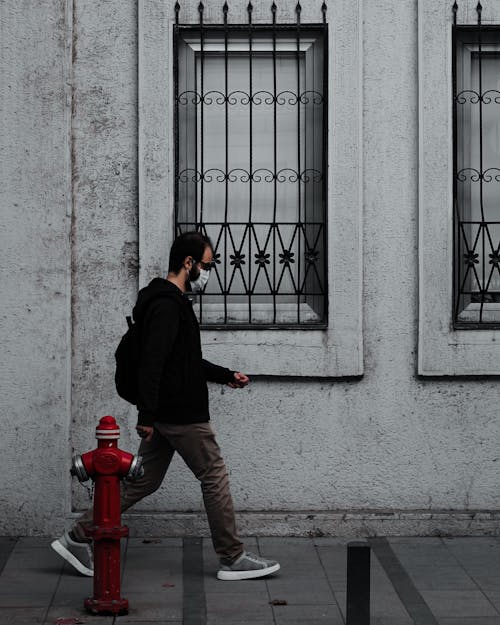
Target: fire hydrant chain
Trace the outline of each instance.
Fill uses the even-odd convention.
[[[94,482],[92,482],[92,486],[88,486],[87,484],[82,484],[85,488],[87,492],[90,503],[94,502],[93,501],[94,489]]]
[[[120,498],[120,481],[125,479],[131,481],[143,475],[142,458],[118,449],[119,427],[114,418],[109,415],[101,418],[96,430],[96,437],[98,441],[98,448],[73,458],[71,473],[82,483],[92,478],[92,487],[86,486],[89,497],[93,504],[93,526],[85,532],[93,539],[94,563],[94,596],[85,600],[84,607],[93,614],[126,614],[128,610],[128,600],[120,597],[120,539],[128,535],[128,527],[121,525]]]
[[[72,477],[78,477],[79,483],[86,491],[87,495],[88,495],[89,501],[92,505],[93,500],[94,488],[94,483],[93,481],[91,486],[90,486],[82,481],[82,479],[76,475],[72,467],[71,471]]]

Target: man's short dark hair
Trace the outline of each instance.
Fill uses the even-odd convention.
[[[207,246],[213,250],[213,246],[210,238],[196,231],[184,232],[176,238],[173,243],[170,251],[169,264],[169,272],[178,273],[182,267],[185,258],[191,255],[196,262],[201,261],[204,253]]]

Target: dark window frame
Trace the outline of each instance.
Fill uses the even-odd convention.
[[[500,26],[483,25],[481,21],[481,5],[477,6],[477,25],[458,25],[456,21],[456,3],[452,31],[453,164],[453,327],[457,330],[477,330],[500,329],[500,319],[491,321],[492,312],[487,305],[500,302],[500,292],[489,289],[493,275],[497,272],[500,279],[500,240],[496,248],[489,227],[500,224],[500,218],[496,220],[489,219],[483,201],[484,184],[500,183],[500,169],[483,162],[483,107],[498,99],[493,105],[498,107],[500,120],[500,92],[493,93],[488,87],[482,89],[482,61],[490,55],[500,53],[484,50],[489,44],[500,44]],[[478,64],[478,90],[473,89],[471,68],[470,85],[462,84],[460,70],[467,46],[472,46],[477,49],[471,54],[471,58],[476,57]],[[466,137],[460,127],[465,125],[463,119],[466,115],[464,106],[478,106],[479,135],[472,136],[472,127]],[[472,140],[479,141],[479,163],[465,163],[460,154],[465,143]],[[480,221],[467,217],[472,208],[471,194],[477,188],[479,192]],[[469,304],[479,304],[477,315],[470,313],[471,320],[464,320],[464,312]],[[468,286],[468,280],[476,283],[481,288],[474,290]]]
[[[328,28],[325,18],[321,24],[301,24],[299,19],[296,24],[264,24],[252,25],[250,16],[249,24],[228,24],[225,16],[224,24],[220,25],[204,24],[200,12],[200,24],[174,24],[174,91],[175,95],[174,124],[175,158],[175,228],[176,234],[188,229],[196,229],[206,233],[207,231],[203,221],[197,217],[190,223],[179,220],[180,208],[179,175],[179,40],[184,35],[199,35],[201,41],[215,34],[221,35],[225,38],[227,47],[227,38],[233,33],[247,34],[251,45],[253,35],[267,33],[273,44],[273,54],[276,54],[276,39],[280,33],[287,33],[295,38],[298,50],[302,38],[308,35],[321,33],[324,57],[323,62],[323,82],[322,105],[323,109],[322,128],[323,132],[322,157],[322,201],[323,223],[321,230],[323,251],[322,266],[323,289],[322,294],[321,321],[313,323],[300,323],[300,298],[304,296],[301,288],[297,294],[298,323],[276,323],[276,293],[270,293],[273,299],[274,318],[272,323],[251,323],[251,302],[249,312],[249,323],[203,323],[202,307],[203,295],[200,296],[201,327],[212,330],[258,329],[286,330],[291,329],[322,330],[327,327],[328,312],[327,273],[327,229],[328,225],[327,206],[328,191],[327,186],[327,157],[328,99],[327,95],[328,85]],[[225,295],[224,300],[225,319],[227,319],[227,299]],[[225,177],[224,181],[227,185],[228,171],[222,172]],[[253,293],[246,291],[250,302]],[[314,265],[315,259],[310,258],[307,262]],[[273,171],[274,183],[276,185],[276,171]],[[217,253],[225,253],[224,249],[218,248]],[[216,248],[218,242],[214,241]]]

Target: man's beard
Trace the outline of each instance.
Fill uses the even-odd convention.
[[[195,266],[197,265],[193,265],[193,266],[189,272],[187,277],[186,279],[185,286],[187,291],[191,291],[191,287],[190,283],[195,281],[199,278],[200,274],[200,270]]]

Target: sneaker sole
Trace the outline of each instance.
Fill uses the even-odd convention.
[[[92,569],[90,569],[84,565],[67,549],[56,539],[51,543],[51,547],[80,573],[86,576],[93,577],[94,573]]]
[[[245,571],[233,571],[219,570],[217,574],[217,579],[225,581],[234,581],[248,579],[253,579],[263,577],[271,574],[276,572],[280,569],[280,565],[278,563],[272,566],[262,569],[253,570]]]

